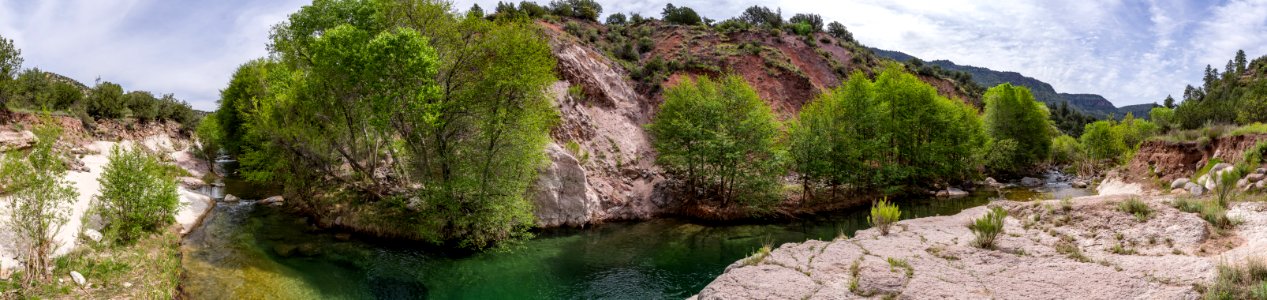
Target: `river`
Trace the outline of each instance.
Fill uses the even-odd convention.
[[[506,249],[475,253],[451,253],[420,245],[366,239],[312,227],[305,218],[287,214],[274,208],[245,201],[237,203],[220,203],[184,243],[182,291],[194,299],[662,299],[681,299],[697,293],[733,262],[749,255],[763,245],[834,238],[841,233],[850,234],[869,227],[866,223],[867,207],[782,222],[720,225],[667,219],[630,223],[609,223],[582,229],[558,229],[536,232],[536,237]],[[987,203],[999,194],[991,192],[955,199],[915,199],[898,201],[905,219],[950,214]],[[1073,197],[1088,194],[1086,190],[1074,189],[1055,181],[1037,191],[1013,188],[1002,193],[1012,199]],[[230,184],[228,192],[238,194]]]

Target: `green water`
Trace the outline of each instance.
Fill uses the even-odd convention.
[[[365,240],[311,227],[305,219],[280,212],[273,208],[243,204],[223,204],[185,241],[185,274],[181,289],[195,299],[626,299],[680,299],[695,294],[722,272],[727,265],[752,253],[764,243],[778,244],[816,239],[831,239],[841,232],[851,234],[866,227],[865,207],[796,220],[773,223],[734,225],[713,225],[674,220],[605,224],[584,229],[548,230],[512,249],[474,254],[451,254],[417,245]],[[964,209],[989,203],[989,196],[980,194],[958,199],[932,199],[899,201],[905,218],[955,214]]]

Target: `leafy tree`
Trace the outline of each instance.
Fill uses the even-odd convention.
[[[23,62],[20,49],[16,48],[12,40],[0,35],[0,111],[8,110],[6,106],[10,99],[11,92],[9,90],[10,82],[17,74]]]
[[[1070,136],[1081,136],[1082,132],[1086,125],[1097,120],[1097,118],[1088,114],[1083,113],[1070,107],[1067,102],[1062,102],[1058,105],[1048,104],[1048,108],[1051,120],[1059,131]]]
[[[852,35],[842,23],[834,21],[828,24],[827,29],[829,34],[839,39],[843,40],[847,42],[855,42]]]
[[[1116,125],[1114,120],[1104,120],[1087,124],[1083,134],[1080,138],[1080,142],[1085,147],[1091,159],[1102,160],[1116,160],[1121,159],[1128,150],[1123,134]]]
[[[198,124],[193,135],[197,138],[198,152],[205,161],[213,161],[218,155],[219,150],[223,149],[224,134],[218,118],[212,117],[203,118]]]
[[[89,115],[98,118],[106,118],[111,119],[123,117],[127,106],[122,87],[117,84],[109,82],[100,82],[92,90],[88,99],[86,108]]]
[[[608,16],[606,20],[605,24],[610,25],[623,25],[627,23],[627,19],[625,14],[621,13],[616,13]]]
[[[989,89],[984,96],[985,107],[984,118],[986,131],[993,140],[1013,140],[1018,144],[1014,152],[1007,154],[1009,163],[1005,164],[1013,168],[1001,170],[1013,172],[1022,171],[1040,163],[1050,154],[1051,140],[1055,134],[1049,120],[1049,114],[1045,106],[1034,98],[1027,88],[1004,83]]]
[[[875,80],[876,97],[889,108],[885,117],[889,141],[882,163],[886,187],[893,188],[925,186],[931,181],[965,180],[973,174],[979,163],[978,149],[982,149],[987,140],[982,121],[975,108],[961,101],[951,100],[937,95],[936,89],[911,74],[902,71],[902,66],[890,64]]]
[[[0,185],[6,204],[7,226],[14,234],[14,241],[20,252],[24,267],[23,286],[30,287],[39,282],[46,282],[52,278],[49,273],[52,268],[53,254],[57,246],[55,236],[68,219],[71,204],[78,196],[74,187],[64,179],[67,169],[53,147],[61,133],[61,128],[55,125],[51,118],[45,117],[35,131],[38,139],[29,152],[6,152],[0,169]]]
[[[822,19],[820,15],[816,14],[797,14],[790,18],[788,23],[796,24],[800,23],[809,24],[811,32],[822,32],[824,24]]]
[[[549,3],[550,10],[554,15],[566,17],[570,17],[593,21],[597,21],[598,16],[602,13],[602,6],[594,0],[554,0]]]
[[[364,2],[360,1],[321,1],[300,10],[274,29],[271,57],[277,59],[276,68],[265,68],[263,96],[255,95],[250,114],[242,114],[245,140],[262,140],[258,148],[244,148],[241,162],[249,180],[283,182],[299,193],[317,188],[353,195],[350,199],[310,200],[317,208],[357,207],[373,211],[371,218],[397,235],[473,248],[483,248],[505,240],[524,236],[533,219],[526,191],[536,177],[536,168],[543,162],[548,130],[557,118],[544,92],[554,80],[554,59],[537,26],[526,20],[490,20],[454,15],[448,4],[425,1]],[[585,1],[555,1],[552,8],[572,10],[599,9]]]
[[[549,14],[549,10],[542,6],[534,2],[530,1],[521,1],[519,4],[519,10],[530,18],[540,18],[545,16]]]
[[[223,148],[228,154],[236,156],[242,153],[243,143],[249,143],[246,137],[246,119],[255,112],[259,102],[270,96],[269,91],[270,73],[277,72],[284,72],[278,62],[265,59],[257,59],[242,65],[236,70],[225,89],[221,90],[220,108],[216,111],[214,115],[223,134]]]
[[[1063,165],[1070,164],[1076,161],[1084,151],[1082,146],[1077,139],[1065,134],[1062,134],[1052,139],[1052,148],[1050,158],[1051,163]]]
[[[702,19],[694,10],[688,7],[676,7],[670,3],[666,5],[662,12],[662,16],[663,20],[671,24],[694,26],[702,24]]]
[[[879,170],[870,163],[883,160],[882,152],[886,145],[888,134],[885,127],[886,106],[875,97],[876,91],[873,84],[863,73],[855,72],[841,85],[820,95],[813,101],[803,107],[797,119],[789,127],[789,150],[793,170],[801,176],[805,193],[811,192],[813,184],[824,183],[834,191],[836,186],[847,185],[859,188],[868,188],[874,185]]]
[[[1164,132],[1174,128],[1176,124],[1174,122],[1175,116],[1175,112],[1172,108],[1164,107],[1156,107],[1151,110],[1148,118],[1158,127],[1160,131]]]
[[[779,160],[781,153],[776,144],[779,126],[771,109],[741,77],[731,75],[716,81],[707,78],[689,79],[664,91],[665,99],[658,114],[648,128],[653,138],[653,145],[659,153],[657,161],[669,173],[683,181],[687,192],[696,196],[717,200],[724,206],[734,203],[750,206],[765,207],[775,202],[778,190]]]
[[[1166,108],[1172,109],[1175,108],[1175,99],[1170,95],[1168,95],[1164,100],[1162,105]]]
[[[1151,122],[1147,120],[1135,118],[1132,113],[1128,113],[1117,125],[1123,139],[1123,143],[1132,151],[1137,148],[1145,140],[1155,134],[1157,130],[1157,126]]]
[[[46,73],[37,68],[32,68],[21,72],[13,82],[12,87],[8,88],[12,96],[11,100],[8,105],[16,107],[21,107],[38,109],[51,108],[52,104],[50,81],[47,76]]]
[[[131,112],[133,117],[146,122],[155,121],[159,116],[159,100],[153,96],[153,94],[147,91],[132,91],[124,95],[127,99],[127,104]]]
[[[738,18],[738,19],[753,25],[771,28],[779,28],[783,27],[784,21],[781,15],[781,10],[777,11],[773,11],[766,7],[760,6],[753,6],[746,9]]]
[[[469,9],[467,13],[468,17],[479,18],[483,18],[485,17],[485,13],[483,9],[477,4],[473,4],[473,6]]]
[[[179,202],[174,177],[167,173],[167,169],[157,157],[138,147],[126,150],[116,145],[109,154],[109,160],[98,180],[101,185],[101,195],[97,197],[94,206],[95,211],[100,214],[105,224],[104,232],[115,241],[126,244],[134,242],[146,234],[162,230],[174,221],[174,214],[178,208]]]

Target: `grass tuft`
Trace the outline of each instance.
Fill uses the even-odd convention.
[[[1118,204],[1119,210],[1133,215],[1138,221],[1143,222],[1147,221],[1153,213],[1151,208],[1144,202],[1136,198],[1132,198]]]
[[[901,212],[898,206],[887,201],[887,199],[883,199],[873,204],[868,217],[868,222],[879,229],[882,235],[887,235],[892,224],[900,219]]]
[[[968,228],[973,231],[976,237],[973,242],[973,245],[981,248],[992,249],[998,234],[1004,232],[1004,220],[1007,215],[1007,211],[1000,207],[993,207],[986,215],[968,224]]]

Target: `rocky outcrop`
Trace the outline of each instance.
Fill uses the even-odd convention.
[[[1267,249],[1267,206],[1262,203],[1237,203],[1228,214],[1246,221],[1229,236],[1216,236],[1197,214],[1182,212],[1168,206],[1169,197],[1144,198],[1153,213],[1145,222],[1117,209],[1117,204],[1138,195],[1077,197],[1067,207],[1059,201],[1018,202],[1004,201],[993,203],[1009,211],[1004,234],[999,235],[995,249],[984,249],[971,246],[974,235],[964,224],[985,214],[986,207],[971,208],[956,215],[899,221],[888,236],[881,236],[876,229],[861,230],[854,238],[786,244],[762,257],[753,257],[731,264],[724,273],[702,290],[697,299],[846,299],[897,296],[906,299],[1192,299],[1201,296],[1194,286],[1213,280],[1217,263],[1250,257]],[[1225,252],[1214,244],[1230,245]]]
[[[650,122],[655,105],[644,96],[638,93],[626,78],[625,71],[612,63],[602,54],[573,40],[569,35],[545,25],[563,81],[554,84],[549,91],[562,120],[550,133],[554,143],[546,151],[552,162],[541,173],[534,191],[539,227],[576,226],[614,220],[646,219],[663,212],[666,207],[665,195],[659,192],[663,176],[654,163],[655,152],[644,126]],[[573,86],[578,86],[582,93],[568,93]]]
[[[594,191],[588,183],[585,170],[581,167],[579,161],[557,144],[551,142],[546,151],[551,163],[539,171],[539,178],[534,190],[535,214],[538,226],[545,227],[568,226],[579,226],[590,222],[599,211],[600,205]]]
[[[0,133],[0,152],[5,152],[15,150],[24,149],[32,146],[36,142],[37,138],[31,131],[4,131]]]

